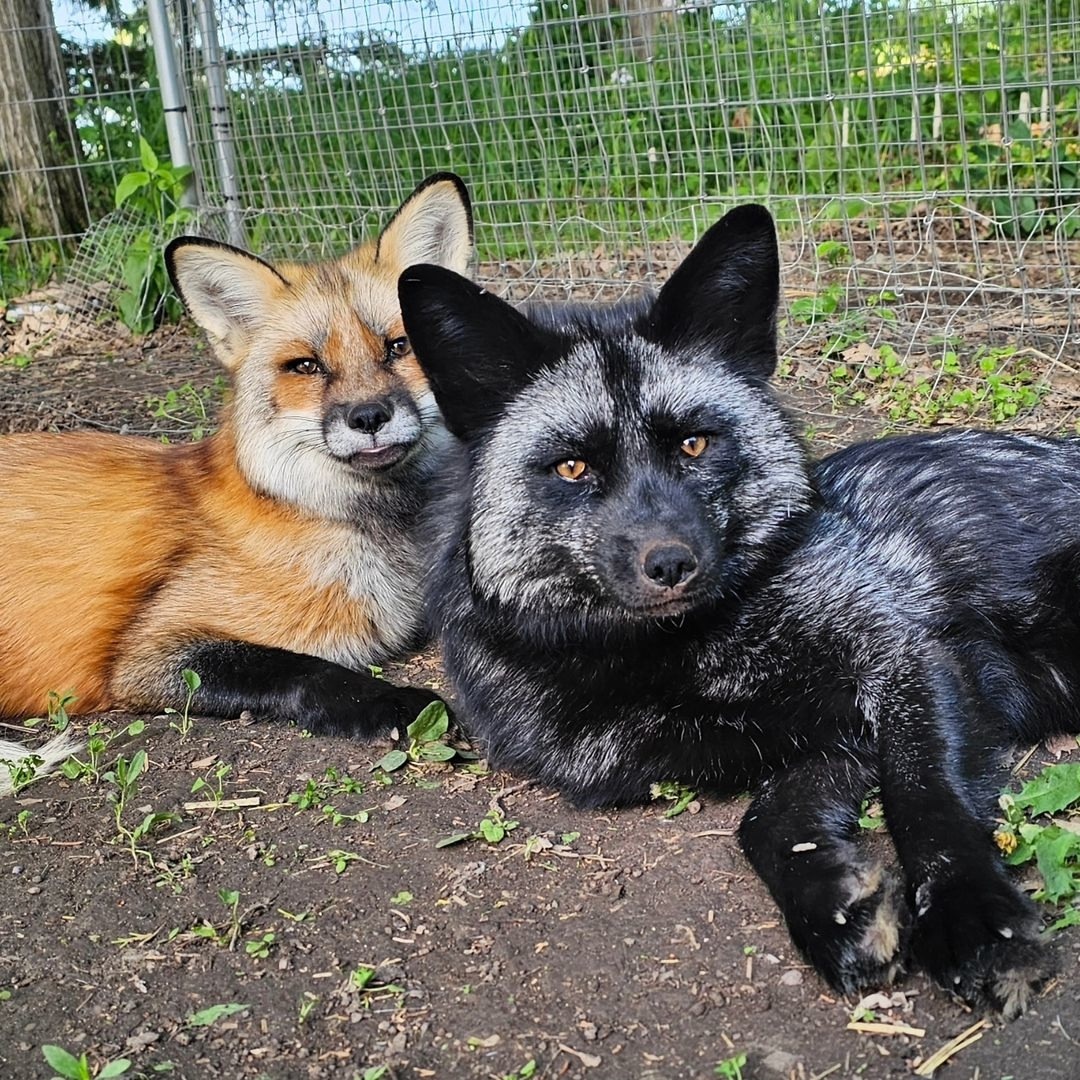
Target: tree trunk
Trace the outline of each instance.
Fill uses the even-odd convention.
[[[25,238],[70,236],[86,230],[88,205],[76,165],[80,157],[78,137],[69,116],[68,92],[50,0],[0,0],[0,227],[14,228],[16,234]]]

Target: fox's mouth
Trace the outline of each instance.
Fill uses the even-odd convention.
[[[347,459],[350,465],[359,470],[378,471],[390,468],[400,462],[409,452],[414,444],[410,443],[398,443],[362,449],[354,453]]]

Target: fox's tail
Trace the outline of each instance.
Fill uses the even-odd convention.
[[[68,758],[82,748],[83,743],[80,737],[69,729],[52,738],[45,744],[37,748],[33,748],[9,741],[0,740],[0,797],[12,794],[15,787],[15,767],[29,758],[40,759],[35,761],[33,779],[38,779],[47,775]]]

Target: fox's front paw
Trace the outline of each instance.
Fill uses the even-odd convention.
[[[316,735],[326,735],[368,740],[387,735],[396,728],[401,733],[432,702],[441,701],[440,695],[429,689],[414,687],[400,687],[387,682],[349,673],[348,679],[338,679],[329,686],[309,686],[294,718],[297,724]]]
[[[814,866],[804,883],[804,887],[785,913],[792,938],[800,950],[832,987],[845,994],[856,995],[866,989],[890,984],[903,969],[909,929],[909,917],[902,890],[895,876],[878,864],[841,865],[837,863],[820,872]]]
[[[443,701],[434,690],[416,687],[398,687],[387,684],[387,695],[373,704],[370,715],[380,726],[389,729],[396,727],[402,735],[409,724],[430,704]]]
[[[1003,868],[993,867],[948,867],[948,873],[928,877],[914,889],[914,952],[921,965],[939,984],[973,1006],[996,1011],[1009,1020],[1025,1011],[1054,968],[1038,937],[1039,919],[1035,906],[1008,879]]]

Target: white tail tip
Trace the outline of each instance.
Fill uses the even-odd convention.
[[[33,780],[40,779],[53,771],[70,756],[82,749],[83,743],[81,738],[69,729],[55,736],[42,746],[35,748],[0,739],[0,797],[11,795],[14,791],[13,770],[8,765],[15,766],[31,757],[40,759],[40,764],[35,764]]]

